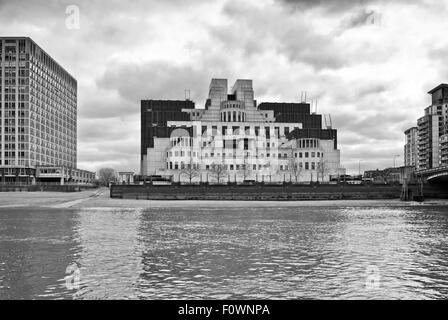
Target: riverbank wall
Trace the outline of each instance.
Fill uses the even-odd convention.
[[[96,189],[96,186],[82,185],[0,185],[0,192],[44,192],[42,191],[51,192],[78,192],[80,191]]]
[[[402,189],[401,185],[352,185],[348,184],[332,185],[325,184],[317,185],[218,185],[151,185],[112,185],[110,189],[110,197],[122,199],[173,200],[220,200],[285,201],[316,200],[351,200],[390,199],[399,199],[401,194]],[[440,188],[429,185],[424,188],[426,198],[448,198],[448,191],[443,191],[444,188]],[[410,186],[415,195],[418,193],[418,186]]]

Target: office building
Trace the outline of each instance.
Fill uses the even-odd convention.
[[[412,167],[417,168],[418,166],[418,128],[416,127],[412,127],[405,131],[405,137],[406,141],[404,149],[404,165],[407,167]]]
[[[67,171],[67,179],[57,180],[62,183],[74,181],[77,157],[77,80],[31,39],[26,37],[0,37],[0,159],[0,175],[2,183],[10,183],[27,184],[39,182],[39,173],[44,171],[36,169],[46,167],[50,170],[58,171],[63,177]],[[85,172],[79,171],[76,175],[83,176]]]
[[[425,108],[425,115],[417,120],[418,133],[417,140],[418,164],[418,169],[420,170],[436,168],[445,163],[448,156],[445,146],[446,135],[448,134],[448,84],[441,84],[428,92],[431,96],[431,105]]]
[[[209,89],[209,94],[203,109],[197,109],[191,100],[177,101],[143,100],[141,104],[142,129],[141,174],[145,176],[169,176],[175,181],[228,183],[249,181],[268,182],[290,182],[328,181],[330,176],[346,173],[340,166],[340,152],[337,147],[337,131],[330,126],[322,128],[322,115],[310,113],[310,103],[274,103],[268,102],[257,104],[251,80],[238,79],[228,93],[227,79],[212,79]]]

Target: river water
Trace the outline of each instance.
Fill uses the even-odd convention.
[[[298,299],[448,299],[448,206],[427,205],[382,207],[354,203],[328,206],[323,202],[310,205],[291,205],[255,203],[252,207],[223,206],[215,207],[196,206],[194,202],[182,208],[164,207],[140,209],[105,208],[71,209],[25,208],[0,208],[0,299]]]

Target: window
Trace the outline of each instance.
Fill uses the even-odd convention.
[[[315,162],[312,162],[311,165],[311,169],[314,170],[315,170]]]
[[[311,157],[315,157],[315,152],[312,152],[311,155]]]
[[[299,154],[299,158],[303,158],[303,153],[301,151]]]
[[[309,158],[309,153],[307,152],[305,152],[305,158]]]

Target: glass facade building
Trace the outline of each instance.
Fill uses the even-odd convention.
[[[26,37],[0,37],[0,171],[0,175],[3,181],[29,182],[30,177],[34,176],[37,167],[48,166],[55,166],[75,169],[77,164],[77,80],[72,76],[31,39]]]

